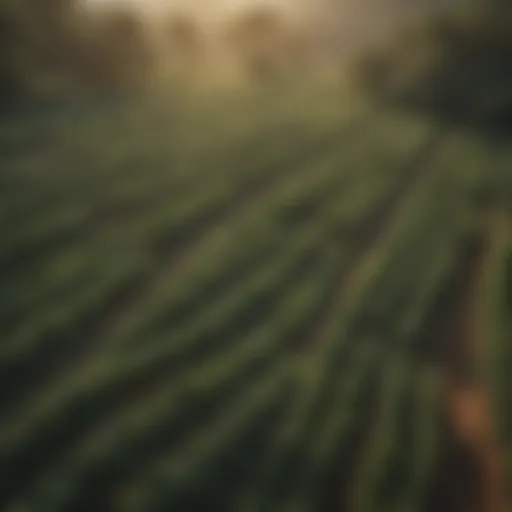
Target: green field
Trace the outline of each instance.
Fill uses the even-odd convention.
[[[352,511],[357,512],[497,512],[512,484],[512,147],[509,139],[374,106],[338,87],[304,88],[180,102],[158,96],[49,109],[0,122],[0,335],[0,509],[9,512],[105,511],[250,512]],[[458,395],[477,405],[476,425],[491,424],[490,433],[463,438],[464,406],[456,406]],[[471,464],[484,474],[479,479],[466,470]],[[490,468],[499,459],[494,478]]]

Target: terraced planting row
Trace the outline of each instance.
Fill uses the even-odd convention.
[[[4,228],[15,225],[0,253],[2,343],[0,347],[0,508],[9,511],[286,511],[424,511],[432,504],[451,426],[442,405],[449,378],[435,327],[442,297],[453,285],[453,278],[480,223],[482,199],[506,209],[507,151],[489,147],[474,135],[451,131],[426,120],[380,110],[358,101],[301,93],[278,101],[264,96],[222,105],[225,121],[218,121],[219,105],[168,107],[145,103],[59,117],[0,130],[12,149],[1,154],[2,222]],[[507,275],[511,251],[510,220],[507,216],[493,227],[484,302],[492,330],[483,380],[494,397],[499,437],[509,443],[512,426],[507,418],[507,307],[501,277]],[[37,142],[35,135],[46,128],[46,141]]]

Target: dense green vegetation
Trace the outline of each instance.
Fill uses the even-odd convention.
[[[407,25],[380,47],[365,51],[352,70],[358,84],[380,101],[424,111],[443,119],[472,125],[481,129],[497,128],[510,130],[512,126],[512,68],[509,57],[512,52],[512,11],[509,7],[483,3],[479,8],[457,10],[449,14],[439,14],[420,18],[417,22]]]
[[[223,99],[201,98],[181,102],[158,96],[53,109],[4,121],[0,126],[0,224],[4,240],[0,249],[0,394],[0,508],[9,512],[72,511],[302,511],[335,510],[412,512],[432,509],[437,497],[451,488],[449,478],[437,489],[450,427],[443,403],[457,361],[449,361],[451,337],[440,317],[456,318],[456,277],[474,237],[487,239],[478,305],[486,326],[485,355],[469,378],[492,393],[498,438],[506,449],[512,482],[512,430],[510,404],[512,220],[512,155],[507,138],[488,138],[414,114],[399,113],[369,103],[337,87],[301,86],[292,91],[253,92]]]

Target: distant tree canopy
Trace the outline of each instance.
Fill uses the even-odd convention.
[[[268,82],[288,76],[292,72],[304,69],[308,62],[312,48],[312,42],[309,34],[303,27],[295,26],[282,17],[279,13],[269,8],[259,7],[248,11],[238,18],[227,28],[225,38],[229,45],[237,52],[242,64],[250,78],[259,82]]]
[[[447,119],[492,126],[512,128],[512,11],[497,8],[499,1],[478,9],[458,14],[440,15],[402,31],[388,46],[365,53],[355,64],[354,73],[357,83],[377,99],[412,108],[418,108]],[[501,2],[508,7],[511,2]]]
[[[165,25],[165,32],[171,49],[184,56],[192,56],[198,53],[202,46],[200,30],[194,18],[190,15],[183,13],[176,13],[169,18]]]
[[[0,6],[0,102],[5,105],[25,97],[86,90],[93,88],[105,88],[118,87],[139,81],[150,68],[152,55],[141,21],[132,13],[125,11],[112,11],[99,15],[94,15],[79,8],[79,0],[5,0]]]
[[[280,44],[279,40],[283,31],[281,19],[272,9],[259,8],[248,12],[233,21],[226,31],[226,40],[238,53],[247,72],[254,78],[260,80],[266,80],[272,78],[277,72],[276,52]]]

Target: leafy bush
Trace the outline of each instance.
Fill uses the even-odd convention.
[[[392,103],[426,110],[447,119],[512,126],[512,12],[476,11],[471,13],[453,14],[434,17],[404,30],[385,47],[367,52],[355,63],[353,75],[357,83],[376,98]]]

